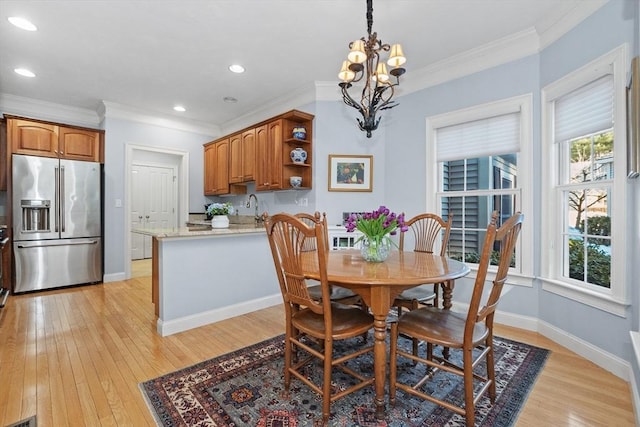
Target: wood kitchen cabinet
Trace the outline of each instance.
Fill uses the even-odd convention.
[[[225,139],[205,144],[204,147],[204,195],[220,195],[229,193],[229,139]]]
[[[104,162],[103,148],[104,144],[104,132],[99,130],[81,128],[34,120],[11,117],[7,119],[9,140],[12,153],[86,161]]]
[[[282,133],[283,141],[281,149],[282,153],[282,184],[281,189],[291,189],[289,178],[293,176],[298,176],[302,177],[302,185],[298,189],[311,189],[313,178],[312,168],[313,162],[313,148],[312,143],[313,127],[313,115],[295,110],[282,114]],[[294,163],[291,159],[291,151],[299,147],[304,149],[307,153],[307,157],[305,163]],[[306,135],[305,139],[297,139],[292,137],[293,129],[300,126],[306,128]]]
[[[252,128],[241,133],[233,135],[229,138],[229,183],[243,183],[253,181],[255,177],[254,175],[256,160],[256,129]]]
[[[256,129],[256,191],[260,191],[277,190],[282,188],[282,120],[275,120]]]
[[[246,182],[255,181],[255,191],[293,190],[290,184],[290,176],[302,176],[302,186],[296,189],[311,189],[313,178],[312,167],[313,163],[312,130],[314,115],[296,110],[292,110],[286,113],[276,116],[218,140],[205,144],[205,195],[230,194],[246,194]],[[215,181],[222,182],[219,173],[224,173],[222,161],[224,154],[219,155],[211,151],[210,146],[224,140],[227,145],[228,162],[226,167],[228,172],[227,181],[219,188]],[[302,148],[308,153],[305,163],[294,163],[291,159],[291,151],[297,148]],[[306,139],[293,138],[293,130],[297,127],[304,127],[306,131]]]
[[[312,134],[313,115],[295,110],[292,110],[261,126],[256,132],[256,191],[281,190],[292,189],[289,179],[293,176],[302,176],[302,186],[298,189],[311,189],[313,177],[312,170],[313,159]],[[302,164],[292,162],[290,155],[291,151],[299,147],[303,148],[307,153],[307,160]],[[294,127],[303,126],[306,130],[306,140],[296,139],[292,137]]]

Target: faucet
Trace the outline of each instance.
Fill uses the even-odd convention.
[[[250,208],[252,197],[255,201],[254,205],[255,207],[255,212],[254,217],[257,223],[261,222],[262,220],[261,216],[259,215],[258,206],[258,200],[256,195],[252,193],[249,196],[248,200],[246,203],[246,208]]]

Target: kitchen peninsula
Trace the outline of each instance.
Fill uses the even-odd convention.
[[[280,291],[264,226],[251,224],[232,224],[228,229],[213,229],[208,226],[183,227],[168,229],[133,229],[135,233],[152,236],[152,297],[157,317],[157,330],[160,335],[165,336],[281,303]]]

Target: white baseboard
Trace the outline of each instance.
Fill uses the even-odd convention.
[[[505,312],[497,310],[495,317],[495,322],[504,325],[537,332],[546,337],[592,362],[622,379],[629,382],[631,377],[632,372],[631,365],[625,360],[571,334],[537,318]],[[456,301],[456,311],[461,311],[466,312],[468,305]],[[640,346],[638,350],[640,353]]]
[[[632,393],[632,402],[634,406],[634,410],[636,421],[636,425],[640,425],[640,392],[637,387],[637,380],[635,377],[634,370],[630,368],[630,381]],[[632,346],[634,351],[635,361],[634,359],[635,366],[640,367],[640,332],[632,331],[630,333]]]
[[[125,274],[124,272],[121,272],[117,273],[107,274],[103,275],[103,282],[105,283],[118,281],[122,281],[126,280]]]
[[[282,295],[279,293],[273,295],[220,308],[168,321],[157,320],[157,332],[163,337],[230,318],[265,308],[271,307],[275,305],[282,304]]]

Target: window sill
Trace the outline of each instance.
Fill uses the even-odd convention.
[[[519,273],[512,272],[510,271],[507,276],[507,284],[512,285],[527,287],[533,287],[533,282],[535,278],[531,276],[526,275]],[[470,274],[464,277],[466,278],[475,280],[477,273],[477,265],[467,264],[470,268]],[[486,282],[492,282],[495,278],[495,271],[488,270],[486,277]]]
[[[626,318],[627,307],[630,306],[629,302],[619,300],[613,298],[609,295],[599,293],[568,284],[567,283],[551,279],[541,278],[543,290],[571,299],[578,302],[601,310],[621,317]]]

